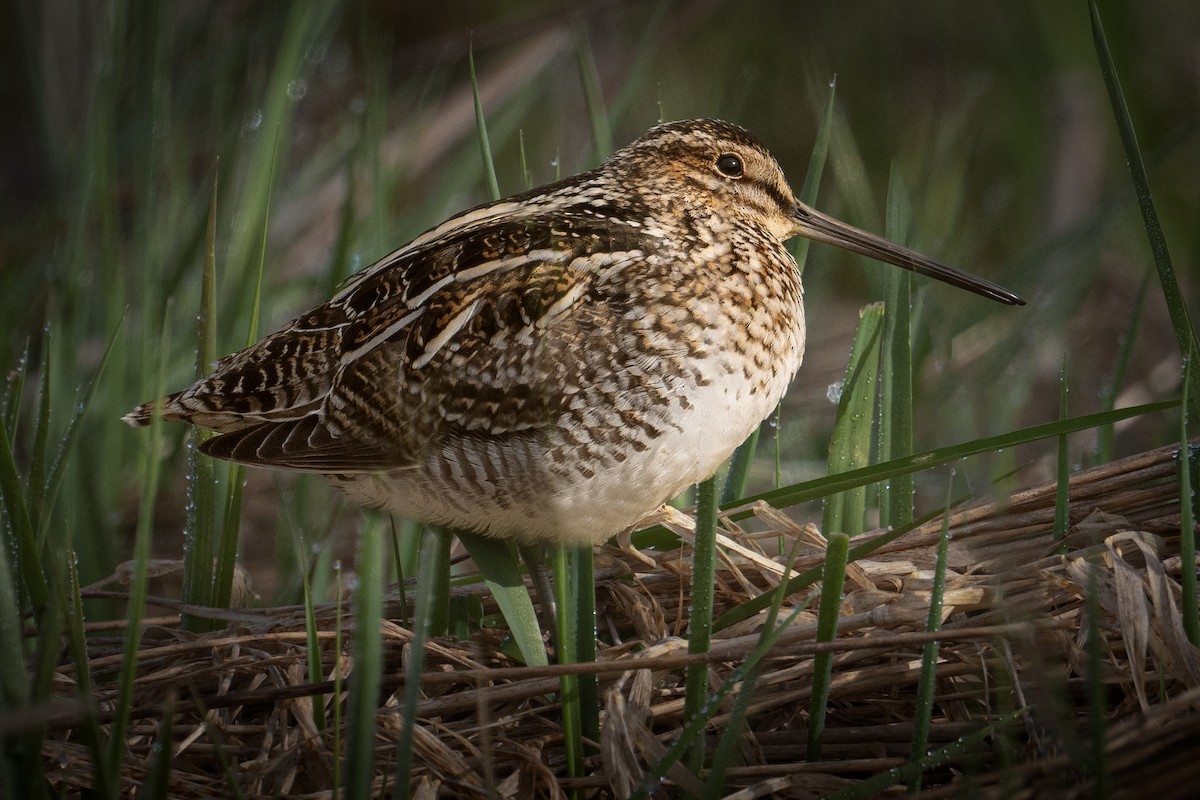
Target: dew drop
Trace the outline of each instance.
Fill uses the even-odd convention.
[[[839,381],[828,385],[826,396],[829,401],[834,404],[839,404],[844,387],[844,381]]]
[[[263,121],[263,113],[261,109],[254,109],[247,114],[243,124],[243,134],[252,133],[259,130]]]
[[[322,63],[325,59],[329,49],[327,44],[321,43],[312,43],[306,48],[305,59],[308,63],[316,65]]]

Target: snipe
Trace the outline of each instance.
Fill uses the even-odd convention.
[[[133,425],[147,424],[156,405],[165,417],[218,432],[201,446],[210,455],[251,465],[322,473],[361,502],[433,522],[519,540],[601,541],[636,522],[685,487],[709,476],[777,405],[801,363],[806,338],[800,276],[784,242],[795,234],[846,248],[1009,304],[1024,303],[1017,295],[819,213],[797,202],[778,164],[749,132],[723,121],[697,120],[659,125],[596,168],[551,185],[462,212],[352,277],[334,298],[299,317],[254,346],[221,360],[209,377],[156,403],[143,404],[124,418]]]

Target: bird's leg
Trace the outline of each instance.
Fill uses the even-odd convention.
[[[555,652],[559,652],[556,623],[557,615],[554,592],[547,573],[544,567],[546,558],[546,549],[544,545],[520,545],[518,549],[529,573],[538,603],[538,617],[543,628],[549,631]]]

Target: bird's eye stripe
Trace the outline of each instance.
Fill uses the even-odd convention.
[[[765,192],[778,207],[781,212],[789,216],[793,213],[795,206],[795,200],[774,185],[768,184],[763,186]]]

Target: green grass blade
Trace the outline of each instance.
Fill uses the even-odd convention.
[[[805,204],[814,205],[818,194],[824,166],[827,160],[828,149],[834,118],[834,111],[836,92],[836,74],[829,82],[829,92],[817,132],[808,168],[799,198]],[[811,241],[805,237],[794,237],[792,251],[797,263],[799,271],[803,273]]]
[[[154,510],[160,476],[162,453],[162,418],[157,407],[151,417],[143,466],[142,491],[134,542],[134,567],[130,582],[125,640],[115,709],[108,735],[109,748],[106,761],[108,773],[113,776],[120,775],[127,748],[126,734],[133,702],[134,686],[141,635],[141,627],[148,587],[148,567],[154,530]],[[159,355],[154,388],[156,397],[163,396],[165,384],[166,363],[169,347],[170,315],[168,310],[164,317],[159,345]]]
[[[215,761],[215,768],[219,769],[224,781],[225,797],[235,800],[245,800],[245,795],[241,788],[226,747],[219,726],[205,722],[203,728]],[[194,690],[191,698],[197,707],[197,716],[206,720],[208,713],[203,698]]]
[[[612,134],[593,54],[582,15],[575,14],[572,29],[575,48],[593,139],[594,155],[596,163],[603,161],[613,150]]]
[[[472,558],[497,602],[526,664],[544,666],[549,663],[539,624],[518,558],[508,543],[467,531],[455,531]]]
[[[1180,499],[1180,556],[1182,565],[1194,565],[1196,561],[1193,471],[1196,449],[1189,443],[1186,413],[1180,413],[1179,485]],[[1182,608],[1183,622],[1186,635],[1193,646],[1200,647],[1200,612],[1197,600],[1197,571],[1190,567],[1181,569]],[[1189,357],[1185,363],[1185,372],[1183,405],[1185,409],[1189,401],[1188,395],[1189,381],[1185,373],[1195,371],[1193,358]]]
[[[485,117],[480,97],[474,59],[473,42],[468,51],[468,62],[474,107],[476,130],[488,188],[489,196],[492,200],[498,200],[501,196],[487,130]]]
[[[71,420],[59,440],[54,457],[49,463],[49,469],[44,478],[44,488],[40,495],[39,501],[41,508],[38,536],[39,541],[45,540],[46,528],[50,521],[50,512],[56,502],[64,477],[68,456],[73,453],[75,444],[83,428],[83,422],[92,405],[102,377],[119,340],[123,319],[119,319],[114,327],[94,373],[78,394]]]
[[[320,629],[316,621],[315,605],[311,589],[311,581],[306,568],[303,577],[303,602],[305,614],[305,624],[308,680],[315,684],[324,680],[324,673],[321,654],[319,634]],[[325,729],[327,722],[325,711],[326,696],[322,694],[311,697],[313,718],[318,729]]]
[[[333,690],[333,744],[332,753],[337,754],[343,753],[342,722],[343,670],[338,666],[334,671]],[[334,650],[336,660],[340,660],[344,651],[343,633],[345,620],[343,603],[344,595],[340,561],[334,563],[336,583],[336,598],[335,602],[336,616]],[[333,760],[333,797],[340,797],[343,786],[342,759],[336,756]],[[406,727],[402,726],[400,743],[404,743],[407,732],[407,749],[411,752],[411,723]],[[420,659],[423,655],[423,649],[414,657]],[[414,640],[418,632],[414,626]],[[417,667],[417,674],[419,677],[421,667]]]
[[[296,553],[295,557],[300,573],[302,588],[302,597],[305,615],[306,655],[308,680],[312,683],[324,681],[324,674],[314,596],[310,572],[311,568],[302,535],[293,520],[291,526],[294,532],[293,540]],[[311,699],[314,720],[318,729],[325,730],[327,722],[325,707],[326,695],[313,695]]]
[[[725,776],[735,757],[743,726],[760,672],[757,663],[747,670],[729,716],[729,720],[721,734],[713,759],[711,769],[705,776],[706,791],[704,796],[705,800],[716,800],[725,794]],[[772,600],[759,640],[758,646],[775,630],[779,612],[787,595],[786,590],[793,563],[801,541],[798,537],[793,540],[791,549],[784,562],[784,570],[778,585],[771,593]]]
[[[163,705],[162,712],[157,734],[157,745],[153,750],[145,781],[138,795],[152,800],[160,798],[164,800],[170,797],[169,782],[174,751],[173,726],[175,711],[175,695],[170,694]]]
[[[405,686],[400,734],[397,742],[396,787],[411,787],[413,737],[425,652],[425,644],[428,638],[435,604],[443,601],[439,586],[438,571],[445,573],[445,569],[427,569],[423,563],[417,573],[417,585],[413,613],[412,640],[409,660],[405,672]],[[420,546],[420,552],[423,562],[426,557],[441,560],[436,554],[443,550],[443,541],[449,541],[450,532],[428,525],[424,530]],[[349,797],[357,796],[351,793]]]
[[[26,504],[13,449],[4,426],[0,426],[0,494],[3,498],[15,546],[22,585],[34,612],[35,624],[39,625],[46,608],[49,594],[36,533]]]
[[[1155,206],[1133,123],[1115,67],[1095,0],[1089,0],[1090,18],[1096,52],[1122,142],[1146,232],[1157,270],[1160,283],[1180,351],[1184,355],[1198,351],[1196,333],[1178,283],[1160,221]],[[1200,371],[1192,371],[1190,375],[1192,380],[1191,393],[1194,402],[1200,401]]]
[[[527,191],[534,187],[534,182],[532,174],[529,169],[525,144],[525,138],[524,129],[519,129],[518,134],[519,160],[521,173],[524,186]]]
[[[1012,725],[1028,713],[1027,708],[999,718],[991,724],[963,736],[925,757],[918,763],[909,763],[904,766],[885,771],[824,796],[823,800],[864,800],[882,796],[889,787],[909,780],[916,774],[962,758],[974,758],[981,747],[986,747],[988,741],[993,741]]]
[[[687,720],[679,736],[667,749],[663,756],[649,768],[631,796],[631,800],[645,799],[660,790],[662,781],[672,767],[686,754],[692,750],[696,739],[703,734],[711,715],[705,714]],[[776,643],[781,635],[806,607],[802,605],[792,611],[779,627],[764,630],[756,647],[739,666],[735,668],[717,690],[709,696],[706,706],[715,710],[720,702],[731,693],[738,684],[744,681],[747,674],[755,668]],[[702,785],[697,793],[703,793]]]
[[[19,430],[21,405],[28,372],[30,346],[28,339],[17,362],[17,367],[9,372],[6,378],[6,389],[0,411],[0,425],[8,430],[10,437],[16,439]]]
[[[573,582],[575,599],[576,661],[580,663],[595,663],[597,656],[597,619],[596,615],[594,553],[591,546],[581,546],[574,549],[571,561],[574,578]],[[592,741],[599,741],[600,730],[599,715],[600,702],[597,675],[592,673],[578,676],[578,682],[581,736]]]
[[[577,649],[577,607],[578,588],[574,582],[574,574],[570,562],[569,546],[560,542],[554,549],[554,583],[556,600],[555,637],[557,661],[560,665],[573,662]],[[565,674],[560,677],[560,693],[559,702],[564,751],[568,776],[578,777],[583,774],[583,749],[578,676]]]
[[[836,638],[846,567],[848,562],[849,536],[843,533],[828,534],[816,636],[816,642],[831,642]],[[833,652],[824,651],[816,654],[814,660],[808,733],[806,751],[806,758],[810,763],[820,759],[832,672]]]
[[[355,623],[352,647],[352,671],[348,711],[348,736],[345,769],[347,797],[366,797],[371,795],[375,757],[375,723],[382,669],[382,636],[381,627],[384,554],[379,519],[372,514],[366,514],[364,519],[356,561],[357,585],[355,596]]]
[[[882,547],[890,543],[943,514],[945,509],[939,509],[916,519],[908,525],[893,529],[854,546],[849,552],[849,561],[863,558]],[[771,602],[771,593],[766,593],[731,608],[719,617],[714,624],[714,630],[720,630],[750,617],[769,607]],[[801,591],[822,578],[823,566],[817,566],[798,574],[789,580],[785,589],[787,596]]]
[[[3,651],[0,655],[0,700],[5,708],[17,708],[26,705],[30,699],[30,687],[23,654],[22,619],[12,578],[13,574],[8,559],[9,548],[0,546],[0,647]]]
[[[911,273],[906,270],[895,269],[887,272],[880,380],[879,461],[886,461],[909,455],[913,452],[913,391],[912,374]],[[908,524],[913,518],[913,480],[911,474],[899,476],[882,485],[880,495],[880,527]],[[900,244],[905,242],[909,216],[897,167],[893,162],[888,191],[885,237]]]
[[[401,534],[397,529],[395,517],[390,518],[391,547],[392,557],[398,590],[397,595],[397,603],[399,615],[397,621],[402,625],[409,625],[410,614],[405,587],[405,574],[410,571],[405,569],[405,555],[404,548],[401,543]]]
[[[1127,322],[1119,340],[1117,360],[1111,377],[1106,381],[1101,390],[1100,411],[1110,411],[1115,407],[1116,397],[1125,383],[1132,357],[1137,332],[1140,328],[1141,322],[1153,275],[1152,270],[1147,270],[1140,285]],[[1113,459],[1113,448],[1114,426],[1110,424],[1099,428],[1096,455],[1096,463],[1107,463]]]
[[[884,310],[882,304],[874,303],[860,309],[860,319],[847,366],[834,429],[829,446],[829,473],[834,474],[862,468],[870,464],[870,456],[881,338]],[[863,485],[829,497],[824,508],[823,529],[825,533],[838,532],[853,535],[862,532],[865,522],[867,491]]]
[[[1065,542],[1070,522],[1069,515],[1070,496],[1069,491],[1070,466],[1069,459],[1068,437],[1065,432],[1057,436],[1056,492],[1054,526],[1054,540],[1060,543],[1060,552],[1065,554],[1068,550]],[[1066,359],[1064,355],[1060,371],[1060,419],[1068,419],[1068,387],[1066,373]]]
[[[84,708],[84,719],[80,732],[80,738],[87,747],[95,766],[94,778],[98,791],[102,796],[115,797],[119,794],[117,776],[107,770],[107,755],[105,751],[106,732],[101,729],[96,712],[94,685],[88,654],[83,605],[78,568],[78,557],[74,549],[69,549],[62,560],[66,583],[62,596],[68,600],[63,605],[68,649],[75,667],[76,683],[76,695]]]
[[[1099,412],[1024,428],[947,447],[937,448],[868,467],[831,475],[745,498],[735,505],[742,505],[762,501],[781,508],[822,498],[837,492],[891,479],[898,475],[917,472],[971,456],[1089,429],[1131,418],[1177,408],[1181,402],[1176,399],[1132,406],[1107,412]],[[734,521],[752,516],[753,511],[745,510],[730,514]]]
[[[730,504],[735,503],[744,495],[749,473],[757,448],[761,428],[756,428],[744,442],[736,448],[731,458],[720,500],[724,504]]]
[[[626,78],[617,89],[616,94],[609,107],[608,119],[621,121],[633,102],[641,102],[644,96],[646,79],[657,74],[652,63],[661,50],[664,24],[673,18],[669,14],[673,5],[671,0],[658,0],[650,16],[640,27],[640,35],[637,47],[626,72]],[[658,121],[662,121],[660,97],[660,117]]]
[[[271,179],[273,154],[279,141],[286,146],[290,140],[289,131],[298,105],[289,95],[289,87],[304,79],[313,66],[306,62],[306,50],[316,42],[331,13],[338,7],[336,3],[289,3],[283,28],[279,34],[267,84],[255,101],[261,108],[261,131],[271,131],[274,135],[258,135],[253,139],[252,148],[246,158],[247,172],[240,184],[243,188],[230,232],[228,246],[228,263],[231,268],[230,279],[225,282],[239,305],[250,293],[250,272],[242,267],[255,263],[253,256],[266,206],[262,199],[268,192]],[[286,150],[279,155],[286,164]]]
[[[713,601],[715,588],[717,503],[715,478],[710,478],[697,485],[696,523],[691,592],[691,608],[688,627],[688,654],[704,654],[709,651],[713,624]],[[702,663],[688,665],[685,678],[685,721],[701,715],[708,694],[709,665]],[[697,775],[703,767],[705,754],[704,737],[700,735],[694,744],[687,760],[691,769]]]
[[[938,656],[940,651],[940,642],[933,640],[924,644],[921,671],[918,684],[912,745],[912,761],[919,762],[925,756],[931,725],[935,694]],[[938,545],[927,622],[927,631],[935,632],[941,629],[943,604],[950,535],[950,512],[952,496],[953,472],[946,494],[946,509]],[[915,792],[921,788],[923,773],[917,772],[909,781],[909,790]]]
[[[40,523],[43,517],[45,497],[45,485],[46,457],[48,450],[49,423],[51,412],[51,395],[50,342],[47,340],[43,357],[39,404],[30,458],[29,472],[26,484],[26,502],[31,523],[35,529],[39,531],[38,540],[39,547],[44,545],[44,528]]]
[[[214,586],[211,601],[216,608],[229,608],[231,601],[233,577],[236,570],[243,494],[246,468],[238,464],[228,464],[227,471],[223,521],[217,546],[214,570]],[[270,216],[270,208],[278,145],[278,130],[268,173],[266,194],[264,202],[261,243],[257,263],[246,343],[247,348],[257,341],[261,307],[262,290]]]
[[[197,428],[189,430],[188,475],[188,511],[185,533],[183,603],[212,607],[214,582],[213,564],[217,520],[216,471],[213,460],[199,453],[199,445],[211,435]],[[214,172],[209,210],[198,322],[195,376],[197,380],[206,376],[217,356],[216,341],[216,240],[218,177]],[[182,621],[185,629],[196,632],[214,629],[213,621],[185,614]]]

